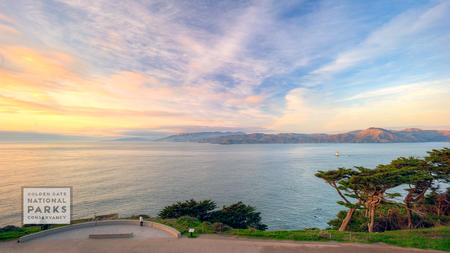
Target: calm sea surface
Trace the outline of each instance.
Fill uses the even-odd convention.
[[[362,165],[371,168],[381,163],[387,163],[399,156],[425,156],[426,152],[434,148],[450,147],[449,143],[342,144],[285,144],[223,145],[188,143],[131,143],[117,142],[67,143],[56,142],[41,144],[0,144],[0,226],[11,224],[20,224],[21,198],[21,186],[73,186],[73,218],[91,217],[96,214],[118,213],[122,216],[137,214],[148,214],[155,217],[164,206],[175,202],[193,198],[198,200],[209,199],[215,200],[219,206],[231,204],[240,200],[257,208],[262,214],[263,222],[269,225],[269,229],[300,229],[310,227],[325,228],[327,221],[333,218],[342,207],[336,203],[339,197],[333,189],[314,175],[315,171],[333,169],[342,166]],[[336,151],[340,153],[339,157],[334,156]]]

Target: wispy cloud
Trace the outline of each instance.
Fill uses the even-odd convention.
[[[394,18],[390,21],[371,33],[368,37],[355,48],[341,53],[337,57],[334,61],[319,68],[311,72],[312,76],[316,75],[321,76],[327,76],[335,74],[348,69],[362,62],[381,57],[385,54],[389,52],[401,49],[401,47],[407,47],[416,40],[418,36],[427,36],[432,44],[436,34],[427,32],[444,22],[448,21],[448,14],[450,11],[450,3],[445,1],[431,8],[408,10]]]
[[[15,24],[16,22],[14,20],[7,16],[0,13],[0,22],[3,22],[11,24]]]
[[[343,101],[372,98],[381,96],[386,97],[390,95],[398,95],[402,93],[410,92],[415,91],[420,91],[424,89],[430,89],[430,88],[439,92],[444,92],[444,94],[449,92],[450,88],[450,78],[445,80],[439,80],[431,81],[402,85],[374,90],[357,94],[357,95],[343,99]]]
[[[406,99],[401,93],[417,96],[423,91],[423,99],[431,99],[432,89],[444,89],[447,85],[450,51],[449,3],[445,1],[418,3],[390,8],[389,2],[364,3],[325,1],[278,2],[274,1],[237,2],[183,1],[75,1],[56,0],[52,1],[0,1],[0,96],[2,124],[0,130],[31,130],[94,134],[117,134],[126,129],[153,129],[157,131],[176,131],[198,129],[235,129],[277,131],[325,131],[332,127],[352,129],[352,123],[333,124],[345,118],[345,112],[360,113],[356,108],[364,102],[365,113],[379,114],[372,105],[381,106],[382,100],[395,108],[390,111],[400,114],[404,105],[383,100],[389,97]],[[429,103],[406,100],[411,108],[441,116],[446,113],[439,108],[444,102]],[[398,117],[400,125],[425,123]],[[360,125],[373,126],[373,120],[365,119]],[[387,124],[383,119],[378,124]]]

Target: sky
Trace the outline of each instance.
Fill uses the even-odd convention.
[[[203,131],[330,133],[377,127],[392,129],[415,127],[426,129],[450,129],[450,1],[393,0],[383,1],[264,1],[224,1],[198,0],[186,1],[34,0],[0,0],[0,132],[31,132],[83,136],[143,136],[158,133],[173,133]]]

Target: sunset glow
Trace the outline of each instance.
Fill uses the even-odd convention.
[[[0,1],[0,130],[94,136],[121,136],[130,131],[173,132],[216,130],[237,130],[249,132],[328,132],[361,129],[373,126],[392,128],[415,127],[430,129],[450,129],[450,1],[397,1],[386,9],[391,2],[378,1],[362,6],[360,1],[341,1],[283,2],[257,1],[253,2],[153,1],[147,3],[123,1]]]

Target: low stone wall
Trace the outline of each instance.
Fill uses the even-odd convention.
[[[135,220],[105,220],[103,221],[97,221],[87,222],[64,226],[56,228],[46,230],[24,236],[20,237],[17,242],[21,243],[24,242],[43,237],[49,235],[62,232],[79,229],[90,227],[106,225],[134,225],[139,226],[139,221]],[[177,238],[181,238],[181,233],[176,229],[166,225],[149,221],[145,221],[143,225],[149,227],[165,231],[166,232]]]
[[[177,238],[179,238],[181,237],[181,233],[177,230],[176,229],[166,225],[158,223],[152,222],[148,221],[150,222],[144,222],[145,227],[146,226],[150,226],[156,229],[162,230],[169,233],[170,234]]]

